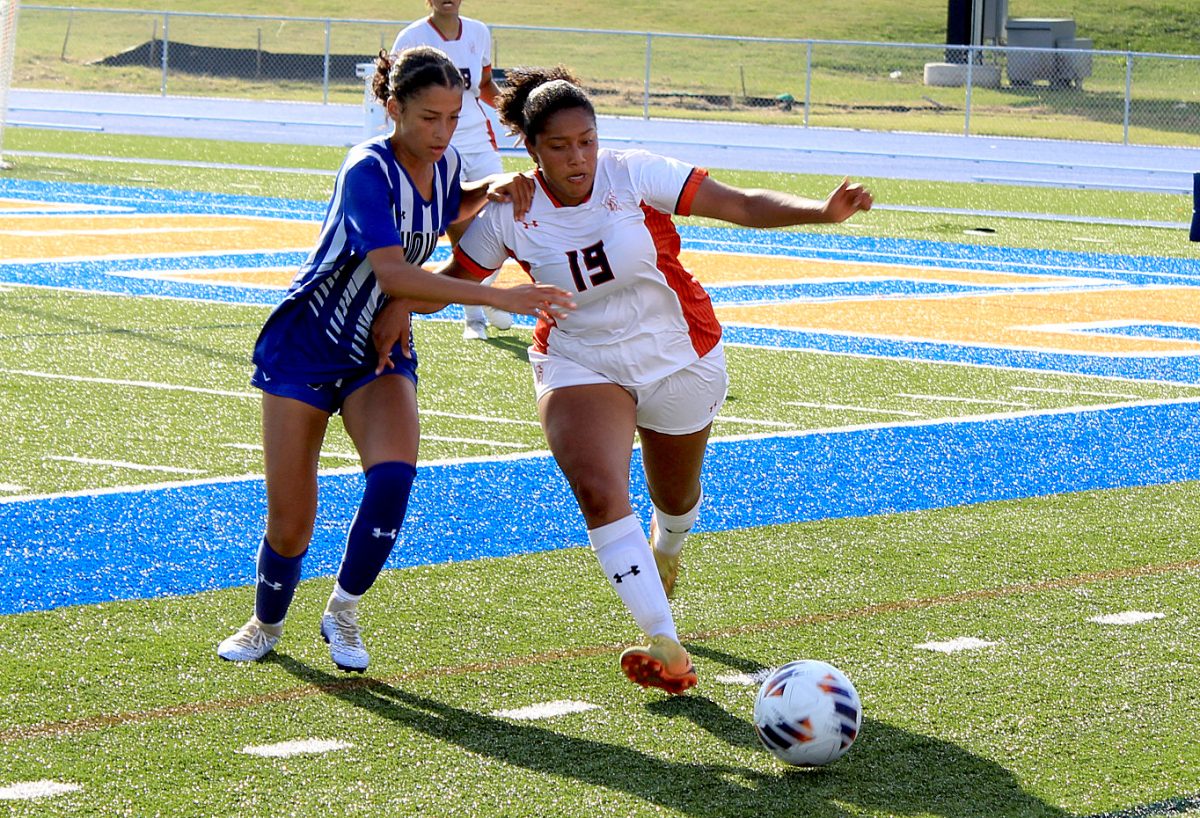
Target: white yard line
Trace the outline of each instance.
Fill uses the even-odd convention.
[[[147,471],[180,474],[203,474],[204,470],[158,465],[133,463],[131,462],[68,456],[45,455],[42,459],[63,462],[70,462],[85,465],[92,465],[110,467],[140,471]]]
[[[1092,617],[1087,621],[1099,624],[1126,625],[1138,624],[1149,621],[1165,618],[1165,614],[1157,612],[1127,611],[1113,614]]]
[[[988,641],[973,637],[958,637],[947,641],[935,641],[918,644],[914,647],[919,649],[950,654],[951,653],[969,650],[978,650],[993,647],[998,643]]]
[[[1030,404],[992,399],[978,399],[955,396],[934,395],[915,393],[896,393],[897,397],[938,402],[961,403],[975,405],[1007,406],[1019,408],[1032,408]]]
[[[1014,386],[1012,391],[1034,392],[1041,393],[1101,397],[1120,398],[1136,400],[1141,396],[1130,394],[1093,391],[1072,390],[1056,388],[1034,387]]]
[[[924,417],[922,413],[900,410],[892,410],[852,405],[828,404],[797,401],[787,401],[782,405],[831,410],[845,410],[868,413],[902,416],[917,418]]]
[[[745,418],[732,416],[719,415],[717,419],[726,422],[750,425],[780,428],[794,429],[798,426],[795,423]]]
[[[26,800],[54,796],[83,789],[80,785],[72,783],[63,783],[47,780],[19,782],[0,787],[0,800]]]
[[[561,700],[532,705],[516,709],[495,711],[490,714],[492,717],[516,720],[536,720],[547,719],[565,715],[599,709],[598,705],[580,701]]]
[[[337,740],[303,739],[281,742],[275,744],[244,747],[240,752],[246,754],[262,757],[275,758],[285,758],[300,755],[320,754],[349,748],[354,745]]]
[[[131,232],[129,228],[106,228],[102,229],[67,229],[45,230],[0,230],[0,235],[4,235],[24,237],[57,236],[114,235],[127,235]],[[150,234],[185,233],[231,232],[244,230],[244,228],[235,226],[198,228],[197,227],[163,227],[153,228],[141,227],[136,230],[139,235]]]

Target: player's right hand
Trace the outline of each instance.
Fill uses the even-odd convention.
[[[496,301],[492,306],[509,312],[553,319],[563,318],[575,309],[574,294],[548,284],[535,283],[520,285],[508,288],[490,288]]]

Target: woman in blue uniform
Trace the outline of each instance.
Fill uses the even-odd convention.
[[[367,485],[347,538],[344,556],[319,628],[335,664],[343,670],[364,671],[369,661],[356,620],[357,604],[384,566],[401,528],[415,472],[419,435],[416,395],[417,361],[410,336],[400,339],[382,366],[370,339],[373,320],[389,299],[418,299],[484,305],[522,314],[560,313],[571,305],[568,294],[554,287],[532,284],[500,289],[436,275],[421,268],[450,224],[471,218],[488,198],[488,180],[461,185],[458,153],[449,146],[463,100],[461,73],[440,50],[416,47],[391,58],[381,53],[373,88],[394,122],[393,132],[353,147],[341,167],[317,245],[299,271],[282,303],[270,315],[255,345],[253,384],[263,391],[263,440],[268,512],[265,535],[258,552],[254,616],[217,648],[221,658],[237,661],[260,660],[278,643],[312,532],[316,515],[318,458],[329,418],[338,412],[362,460]],[[493,195],[503,197],[510,188],[491,178]]]

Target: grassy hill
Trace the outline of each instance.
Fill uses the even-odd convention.
[[[837,0],[813,0],[803,3],[732,3],[721,0],[631,0],[610,4],[570,0],[466,0],[462,12],[493,24],[554,26],[643,31],[900,42],[944,42],[947,0],[873,0],[855,5]],[[1078,21],[1079,36],[1092,38],[1097,49],[1193,54],[1200,50],[1200,17],[1195,10],[1195,0],[1009,0],[1011,17],[1072,17]],[[293,0],[266,13],[294,16],[396,20],[412,19],[427,13],[424,0],[363,0],[349,7],[335,0]],[[94,8],[142,8],[156,10],[245,14],[247,7],[232,0],[154,0],[150,2],[115,3],[110,0],[78,0],[70,5]]]

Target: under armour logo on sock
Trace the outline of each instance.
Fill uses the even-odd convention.
[[[258,573],[257,582],[265,585],[276,591],[280,591],[284,588],[284,584],[282,582],[278,583],[270,582],[262,573]]]
[[[678,531],[667,528],[664,525],[663,529],[665,533],[676,534],[687,534],[692,530],[691,527]]]
[[[633,576],[638,576],[641,572],[639,566],[633,564],[628,572],[622,573],[617,573],[613,575],[614,580],[616,584],[620,584],[624,577],[632,575]]]
[[[395,539],[398,534],[398,529],[394,529],[386,531],[377,527],[372,530],[372,536],[376,538],[382,538]]]

